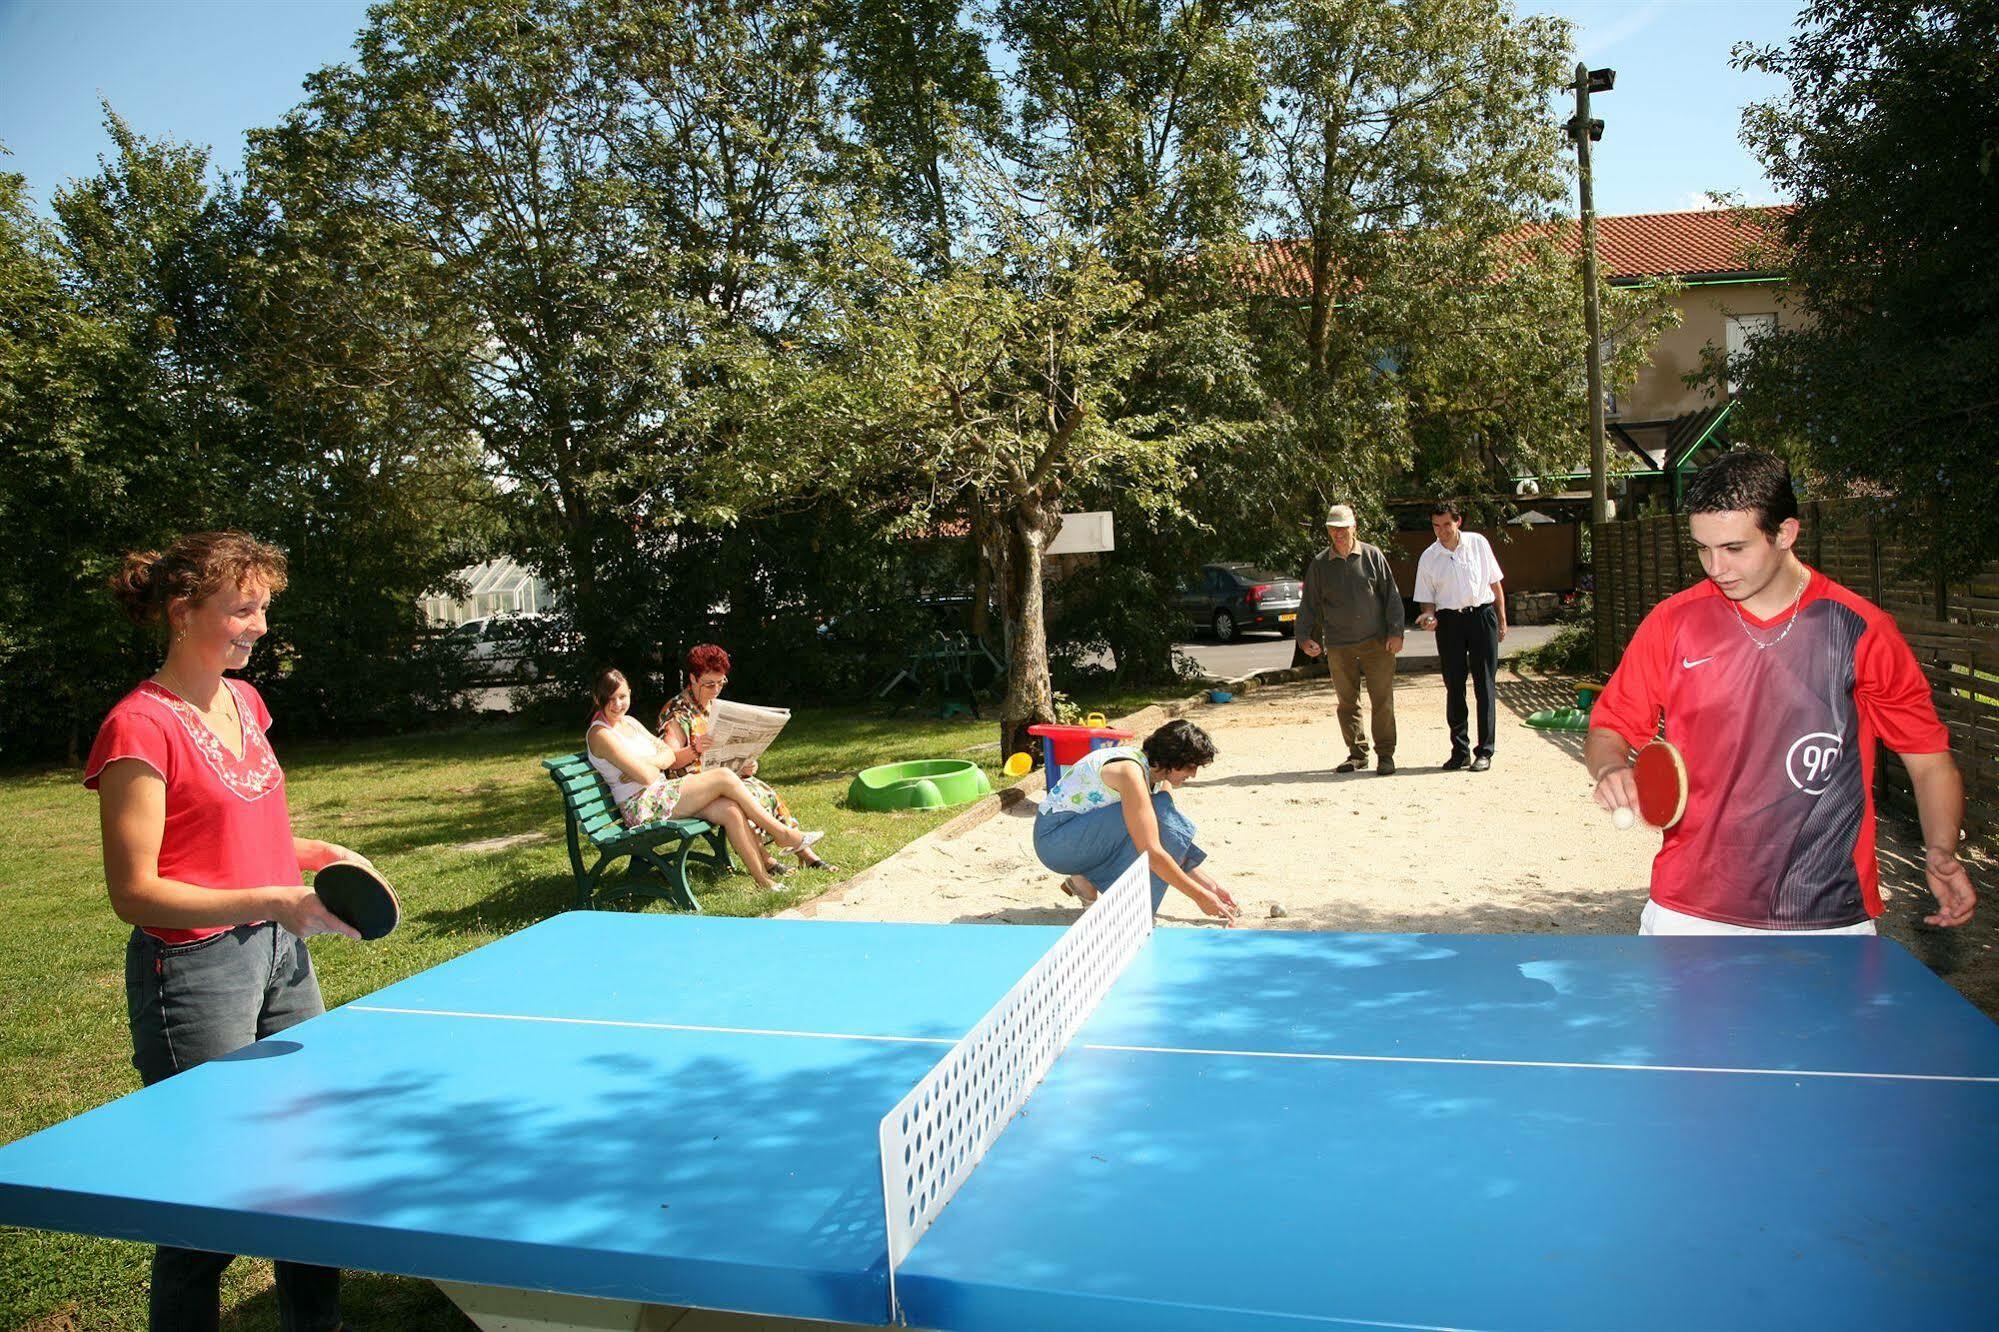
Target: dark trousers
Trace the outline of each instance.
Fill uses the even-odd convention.
[[[1490,758],[1494,749],[1496,726],[1495,695],[1498,646],[1498,624],[1496,606],[1490,604],[1462,611],[1438,610],[1436,636],[1446,694],[1447,719],[1453,755],[1473,754]],[[1474,751],[1469,742],[1465,684],[1469,675],[1478,707],[1478,742]]]
[[[133,1062],[147,1086],[242,1047],[325,1011],[306,945],[273,923],[238,927],[192,944],[166,945],[135,929],[128,943],[126,963],[128,1010],[134,1045]],[[164,1246],[154,1252],[148,1321],[151,1332],[214,1332],[220,1321],[219,1281],[233,1255]],[[285,1332],[331,1332],[341,1325],[338,1269],[278,1261],[275,1266],[279,1321]],[[282,1169],[277,1162],[217,1163],[216,1169]]]

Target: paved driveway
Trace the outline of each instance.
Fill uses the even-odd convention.
[[[1195,659],[1206,674],[1219,679],[1236,679],[1260,670],[1287,667],[1292,664],[1293,640],[1288,637],[1258,635],[1230,644],[1219,644],[1211,638],[1199,638],[1180,643],[1179,648]],[[1401,671],[1419,672],[1438,669],[1435,632],[1410,630],[1406,633],[1404,648],[1397,665]],[[1500,646],[1501,660],[1508,660],[1527,649],[1543,645],[1559,631],[1559,625],[1514,625]]]

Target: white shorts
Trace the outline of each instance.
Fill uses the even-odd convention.
[[[1641,915],[1639,935],[1719,936],[1874,935],[1878,932],[1872,919],[1848,926],[1821,929],[1787,930],[1765,929],[1715,921],[1675,911],[1648,899]]]

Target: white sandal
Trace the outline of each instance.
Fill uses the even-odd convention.
[[[801,831],[801,841],[795,846],[780,848],[785,852],[797,857],[803,863],[803,852],[810,848],[823,839],[825,835],[824,831],[815,831],[805,832]]]

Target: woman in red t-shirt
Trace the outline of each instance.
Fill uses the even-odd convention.
[[[86,766],[85,785],[99,792],[106,878],[115,913],[135,927],[127,946],[126,981],[135,1066],[148,1085],[325,1011],[304,938],[321,932],[356,936],[302,884],[302,871],[361,857],[341,846],[293,836],[281,770],[265,736],[272,720],[257,689],[224,673],[243,668],[266,629],[265,609],[287,580],[283,553],[240,532],[184,536],[166,551],[130,555],[112,582],[113,595],[138,622],[164,628],[169,643],[162,667],[115,705],[101,726]],[[214,1327],[219,1311],[219,1279],[231,1256],[162,1246],[153,1258],[150,1320],[153,1330]],[[281,1325],[301,1332],[330,1332],[340,1326],[337,1270],[280,1262],[276,1268]]]

